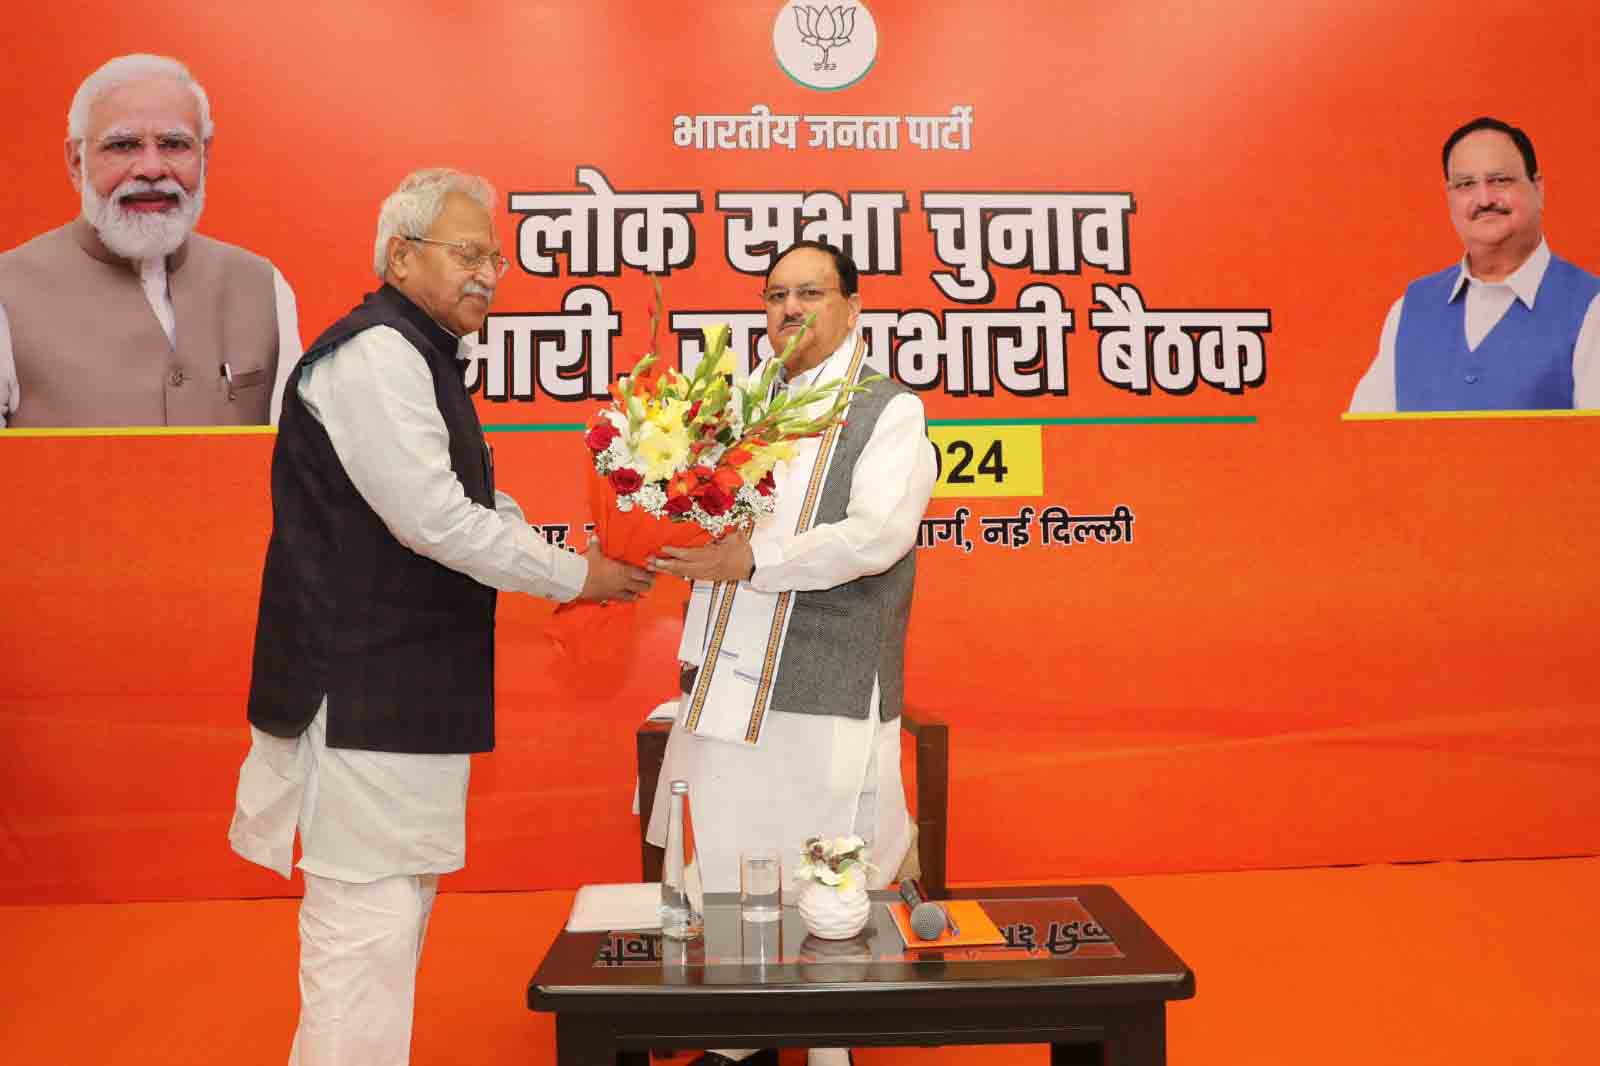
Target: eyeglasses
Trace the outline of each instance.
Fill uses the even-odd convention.
[[[407,240],[444,247],[450,250],[452,257],[463,269],[474,273],[481,269],[486,263],[491,264],[497,277],[503,277],[510,265],[509,260],[498,251],[483,251],[465,242],[448,242],[423,237],[407,236]]]
[[[828,292],[843,292],[839,286],[826,287],[803,286],[794,289],[773,287],[762,290],[761,295],[764,302],[769,308],[776,308],[785,304],[792,292],[804,306],[818,304]]]
[[[1481,182],[1493,191],[1505,190],[1519,183],[1521,179],[1517,176],[1501,173],[1492,173],[1481,178],[1475,176],[1463,177],[1451,180],[1447,183],[1450,191],[1454,193],[1466,193],[1475,192]]]

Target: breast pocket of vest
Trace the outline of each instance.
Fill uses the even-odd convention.
[[[809,600],[797,598],[794,603],[789,624],[789,639],[797,639],[801,643],[814,640],[828,642],[844,631],[850,613],[846,607],[836,602]]]
[[[807,598],[803,596],[796,596],[793,607],[797,616],[807,612],[817,612],[824,615],[844,616],[850,612],[848,606],[840,602],[823,599]]]
[[[797,601],[791,611],[786,638],[790,647],[815,646],[827,646],[843,627],[844,613],[831,606],[821,607]]]
[[[225,399],[230,402],[241,400],[255,403],[262,394],[261,390],[270,384],[266,369],[260,366],[244,369],[235,367],[225,360],[221,366],[219,377],[220,387]]]

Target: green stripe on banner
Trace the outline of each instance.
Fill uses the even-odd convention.
[[[936,419],[929,420],[929,426],[1034,426],[1237,424],[1255,424],[1256,416],[1083,416],[1085,417]],[[275,434],[275,426],[241,426],[237,427],[119,427],[10,429],[0,432],[0,439],[34,437],[250,435]],[[582,423],[519,424],[483,424],[484,432],[529,433],[583,432],[587,427]],[[1544,414],[1596,414],[1600,412],[1537,412],[1493,413],[1489,416]],[[1475,412],[1476,417],[1485,417],[1485,412]],[[1368,421],[1371,417],[1355,416]]]
[[[929,420],[929,426],[1043,426],[1134,425],[1256,424],[1256,416],[1082,416],[1084,417],[936,419]],[[484,432],[583,432],[586,428],[585,424],[484,424]]]

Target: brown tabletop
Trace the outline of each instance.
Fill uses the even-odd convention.
[[[1165,1062],[1165,1002],[1194,996],[1195,975],[1111,888],[1103,884],[967,890],[956,897],[980,900],[1007,940],[997,947],[907,950],[887,911],[893,893],[876,894],[867,930],[850,941],[823,941],[807,937],[796,910],[786,906],[782,922],[759,925],[740,922],[736,896],[707,896],[705,938],[685,946],[648,932],[561,933],[528,986],[528,1007],[556,1014],[558,1066],[603,1066],[644,1060],[650,1048],[931,1046],[988,1043],[1049,1043],[1053,1066],[1094,1063],[1106,1066],[1157,1066]]]

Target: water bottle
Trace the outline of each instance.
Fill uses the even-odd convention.
[[[660,909],[663,936],[675,940],[691,940],[699,938],[703,933],[702,895],[699,889],[696,865],[694,861],[693,838],[689,822],[688,785],[686,781],[674,780],[669,785],[669,803]]]

